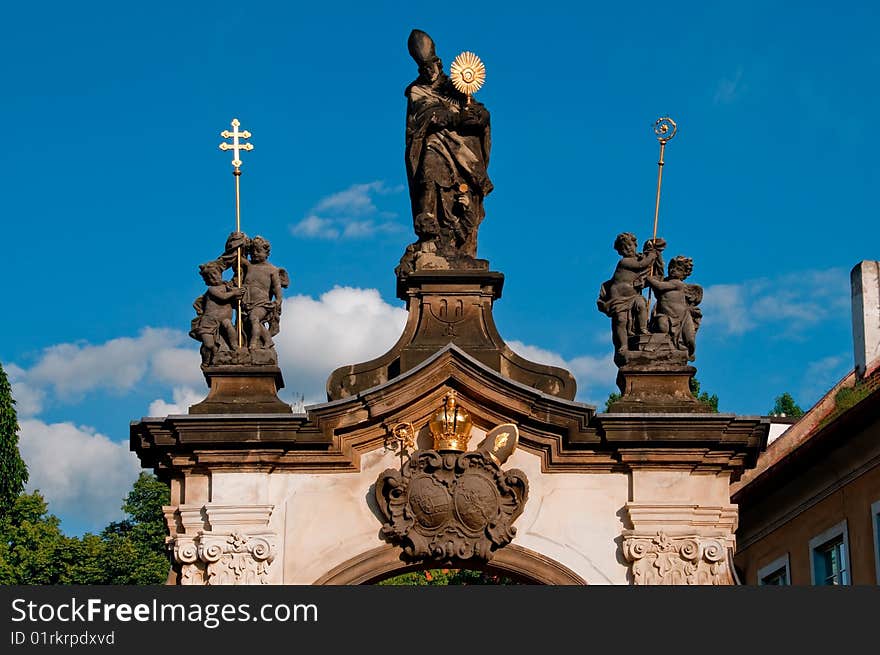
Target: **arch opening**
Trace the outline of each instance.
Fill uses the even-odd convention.
[[[493,576],[499,576],[512,580],[516,584],[559,585],[587,585],[586,581],[573,571],[558,562],[536,552],[511,543],[497,552],[487,564],[477,564],[470,562],[450,562],[441,566],[436,563],[412,563],[402,559],[400,549],[389,545],[381,546],[361,554],[333,568],[312,584],[318,585],[351,585],[376,584],[398,575],[440,568],[480,571]]]

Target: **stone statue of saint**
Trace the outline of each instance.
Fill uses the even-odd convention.
[[[244,295],[245,290],[237,288],[230,282],[223,280],[222,276],[224,269],[223,264],[216,260],[200,265],[200,272],[207,287],[206,292],[194,301],[193,306],[198,316],[192,320],[189,336],[201,342],[200,354],[204,366],[211,365],[220,350],[229,351],[237,346],[237,333],[232,321],[234,304],[236,300]]]
[[[657,297],[657,302],[651,320],[651,332],[669,335],[674,349],[687,351],[689,361],[695,360],[695,337],[703,314],[697,305],[702,301],[703,291],[702,286],[684,283],[684,281],[693,271],[693,259],[677,255],[669,261],[667,276],[663,278],[648,276],[646,282],[654,291]]]
[[[648,325],[648,304],[642,293],[649,275],[662,275],[663,263],[661,254],[666,245],[664,239],[648,240],[645,244],[642,253],[637,252],[637,239],[633,233],[622,233],[617,236],[613,246],[621,256],[611,279],[602,284],[597,302],[598,309],[612,319],[612,336],[615,354],[615,361],[619,366],[625,363],[626,354],[630,347],[629,338],[649,334]]]
[[[408,41],[409,53],[418,65],[419,77],[407,87],[406,138],[406,166],[415,232],[419,240],[409,246],[401,261],[398,272],[410,272],[419,268],[486,268],[488,264],[476,259],[477,230],[484,217],[483,198],[494,189],[487,173],[490,148],[490,116],[484,105],[458,91],[444,72],[432,38],[422,30],[413,30]]]

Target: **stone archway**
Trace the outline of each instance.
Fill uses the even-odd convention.
[[[559,563],[534,551],[515,544],[511,544],[496,552],[488,565],[484,568],[535,584],[554,585],[587,585],[586,581],[570,569]],[[353,585],[370,584],[394,575],[424,568],[424,565],[411,565],[401,560],[400,549],[389,545],[385,545],[369,550],[338,565],[314,581],[314,585]]]

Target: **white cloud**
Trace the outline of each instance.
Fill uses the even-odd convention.
[[[152,417],[161,417],[172,415],[187,414],[190,406],[203,400],[207,394],[207,390],[198,391],[190,387],[175,387],[172,391],[172,402],[169,403],[162,399],[158,399],[152,402],[149,407],[148,415]]]
[[[730,334],[741,334],[755,327],[755,323],[751,319],[746,307],[745,293],[746,285],[720,284],[707,287],[704,291],[704,298],[701,305],[704,318],[701,324],[703,328],[714,325],[720,325],[722,330]]]
[[[326,401],[325,385],[328,375],[339,366],[367,361],[386,352],[398,339],[405,325],[407,314],[405,310],[386,303],[377,290],[337,286],[321,295],[319,299],[301,295],[285,298],[280,331],[275,340],[287,391],[305,395],[306,404]]]
[[[508,341],[508,346],[515,352],[526,359],[537,363],[555,366],[564,368],[568,366],[566,360],[560,355],[551,351],[535,346],[525,344],[519,340]]]
[[[738,68],[735,74],[732,78],[722,78],[717,85],[713,98],[714,104],[729,104],[733,102],[742,95],[746,88],[742,81],[743,76],[743,72],[742,68]]]
[[[812,270],[786,274],[773,279],[763,278],[748,280],[739,284],[722,284],[709,286],[705,290],[702,306],[704,319],[701,325],[724,334],[740,335],[769,323],[783,323],[776,332],[780,334],[791,335],[799,333],[805,328],[849,311],[850,297],[848,272],[839,268]]]
[[[330,212],[354,215],[362,215],[375,212],[376,207],[371,196],[376,193],[389,193],[388,189],[383,181],[375,181],[369,183],[353,185],[347,189],[333,194],[320,200],[315,207],[315,212]]]
[[[578,387],[577,392],[577,398],[583,402],[599,406],[603,406],[608,393],[616,390],[615,383],[617,369],[613,362],[612,354],[602,355],[583,355],[567,360],[557,353],[535,346],[525,344],[515,340],[508,343],[512,350],[523,357],[533,362],[565,368],[575,376]]]
[[[191,348],[163,348],[154,353],[151,359],[151,374],[157,381],[184,386],[195,386],[204,385],[204,377],[200,367],[201,360],[197,345]]]
[[[387,186],[383,180],[353,185],[345,190],[334,193],[318,201],[305,218],[289,227],[294,236],[306,238],[336,239],[341,238],[366,238],[379,233],[388,233],[400,230],[401,226],[393,221],[395,214],[388,212],[380,212],[375,202],[376,196],[401,193],[403,186]],[[388,219],[377,222],[376,218]]]
[[[852,369],[853,363],[850,354],[839,354],[825,357],[810,363],[807,367],[802,380],[800,397],[804,398],[807,404],[805,408],[812,405],[847,373]]]
[[[391,222],[377,223],[372,220],[367,220],[363,221],[354,221],[346,225],[342,234],[343,238],[365,238],[378,233],[391,233],[400,231],[402,229],[400,225]]]
[[[26,381],[27,371],[13,363],[7,363],[4,368],[11,386],[12,396],[15,403],[16,413],[19,418],[33,416],[42,411],[46,393],[41,389],[33,386]]]
[[[46,348],[35,365],[28,369],[24,377],[28,384],[38,387],[52,386],[55,393],[63,397],[80,394],[97,389],[125,391],[130,389],[142,379],[147,372],[152,356],[162,349],[180,344],[186,337],[181,331],[167,329],[145,328],[138,337],[120,337],[98,345],[79,343],[63,343]]]
[[[44,404],[46,394],[42,389],[36,388],[24,381],[19,382],[14,382],[11,384],[12,396],[15,401],[16,414],[19,418],[33,416],[41,412]]]
[[[20,450],[29,472],[28,492],[38,488],[47,500],[51,511],[77,523],[88,525],[90,530],[100,530],[107,522],[122,518],[121,505],[140,469],[137,457],[129,451],[127,443],[118,443],[88,427],[64,423],[48,424],[35,419],[20,420]]]
[[[339,237],[340,233],[338,229],[333,227],[334,221],[322,218],[315,215],[309,215],[304,219],[291,227],[291,232],[294,236],[318,238],[335,239]]]
[[[575,357],[569,361],[568,367],[580,384],[588,389],[598,387],[603,389],[616,390],[611,388],[615,383],[618,370],[613,361],[613,353],[609,351],[608,355],[591,356],[587,355]]]
[[[119,394],[129,391],[146,379],[181,386],[197,386],[202,380],[198,350],[195,342],[188,348],[181,346],[191,341],[181,330],[146,328],[136,337],[121,337],[96,345],[85,343],[62,343],[44,349],[32,367],[26,369],[12,363],[8,367],[19,414],[23,416],[33,416],[42,410],[48,398],[65,402],[77,402],[87,393],[101,391]]]

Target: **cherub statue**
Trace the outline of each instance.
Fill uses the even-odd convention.
[[[289,278],[286,270],[268,262],[271,246],[269,241],[259,235],[248,241],[248,259],[242,259],[242,285],[245,290],[241,308],[246,317],[249,349],[270,348],[274,345],[272,339],[279,331],[283,289],[289,287]]]
[[[703,314],[698,306],[703,296],[702,286],[684,283],[684,281],[693,271],[693,259],[677,255],[669,263],[667,275],[664,279],[654,276],[648,276],[646,282],[656,293],[657,303],[651,318],[651,332],[669,335],[674,348],[678,350],[687,350],[689,362],[695,360],[695,337]]]
[[[621,256],[611,279],[602,284],[597,302],[598,309],[612,319],[612,336],[615,354],[614,359],[618,365],[624,365],[630,337],[648,334],[648,306],[642,291],[649,275],[662,275],[663,263],[661,254],[667,243],[662,239],[647,240],[641,253],[637,252],[637,239],[633,233],[619,233],[614,243],[614,247]]]
[[[200,273],[208,289],[194,301],[193,306],[197,315],[192,321],[189,336],[201,342],[200,352],[203,366],[212,365],[215,355],[221,350],[229,350],[237,346],[237,334],[232,321],[234,301],[244,295],[245,289],[235,287],[232,282],[224,282],[222,276],[224,268],[222,263],[215,260],[199,266]]]

